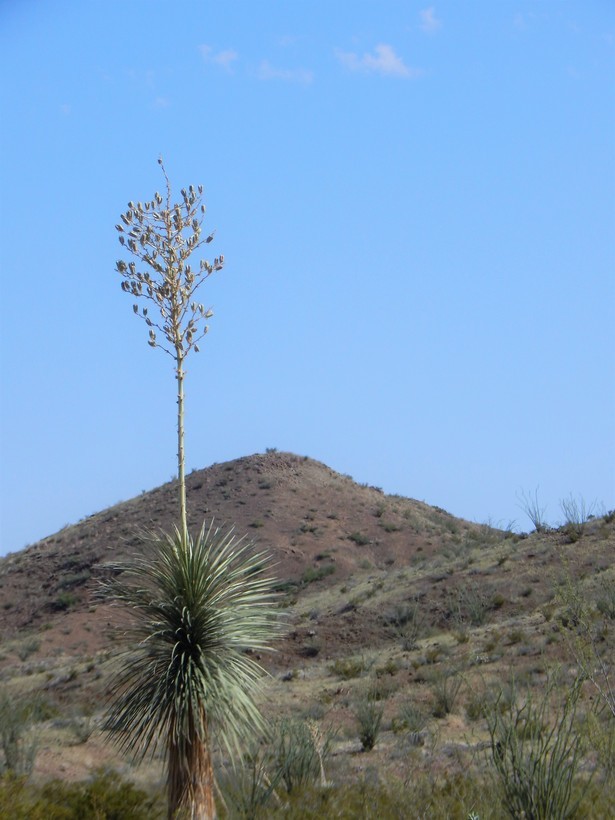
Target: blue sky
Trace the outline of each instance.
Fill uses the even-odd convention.
[[[121,251],[114,226],[129,200],[148,199],[164,185],[156,159],[162,153],[174,188],[204,184],[208,227],[217,231],[211,255],[224,254],[227,266],[204,285],[202,300],[215,311],[201,354],[189,361],[187,388],[187,467],[197,468],[275,447],[314,457],[362,482],[432,503],[465,518],[529,528],[517,495],[537,489],[552,524],[561,519],[560,500],[571,493],[610,509],[615,506],[615,8],[610,0],[474,0],[470,2],[274,2],[51,2],[8,0],[0,4],[1,134],[1,554],[17,549],[87,515],[167,481],[175,473],[174,382],[169,359],[151,348],[113,269]]]

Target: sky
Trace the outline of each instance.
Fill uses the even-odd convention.
[[[562,520],[561,499],[580,498],[597,512],[615,507],[615,10],[612,0],[349,1],[345,0],[124,1],[0,0],[0,269],[1,505],[0,554],[15,551],[80,519],[166,482],[176,473],[175,388],[171,359],[147,346],[147,327],[133,315],[131,297],[122,292],[115,262],[124,257],[115,227],[129,200],[148,200],[165,185],[157,160],[162,154],[174,191],[202,183],[207,207],[205,230],[216,232],[207,254],[225,256],[225,267],[204,283],[201,298],[215,312],[200,353],[187,361],[186,467],[193,470],[275,447],[317,459],[360,482],[437,505],[465,519],[530,530],[520,499],[536,492],[550,524]]]

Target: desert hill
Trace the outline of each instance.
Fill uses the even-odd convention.
[[[418,553],[430,554],[452,542],[453,537],[479,533],[480,528],[421,502],[384,494],[378,488],[362,485],[316,461],[288,453],[271,452],[246,457],[193,472],[187,477],[187,499],[190,530],[195,531],[212,518],[222,526],[234,524],[238,533],[247,535],[272,552],[276,565],[276,573],[282,582],[299,584],[306,571],[322,569],[322,565],[334,565],[336,582],[353,573],[361,563],[369,562],[375,567],[404,566]],[[90,516],[0,561],[1,596],[0,633],[31,626],[70,608],[73,612],[88,606],[91,574],[105,562],[118,560],[142,547],[141,533],[171,528],[177,519],[177,484],[173,481],[137,497]]]
[[[558,670],[562,694],[578,669],[577,640],[587,620],[596,669],[610,675],[614,646],[612,622],[615,618],[615,515],[611,513],[526,536],[458,519],[439,508],[360,484],[314,460],[288,453],[266,452],[195,471],[187,477],[189,526],[196,530],[205,519],[234,525],[274,555],[280,610],[286,624],[285,634],[261,661],[270,674],[262,694],[262,710],[270,720],[296,716],[335,738],[328,767],[334,782],[353,782],[370,772],[379,782],[423,775],[426,783],[483,766],[487,733],[483,705],[510,688],[510,682],[539,697]],[[94,515],[0,561],[0,689],[13,698],[36,697],[44,706],[36,729],[41,738],[33,777],[83,778],[102,763],[147,786],[160,782],[159,764],[134,769],[107,744],[99,728],[115,652],[118,617],[96,594],[106,564],[144,547],[138,533],[172,526],[176,518],[176,482],[172,482]],[[357,704],[367,700],[383,706],[383,724],[375,749],[362,755],[356,727]],[[583,711],[601,700],[590,681],[584,687]],[[598,746],[590,760],[601,760]]]

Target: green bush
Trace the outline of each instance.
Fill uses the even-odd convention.
[[[61,592],[51,604],[52,609],[56,611],[65,611],[77,603],[77,598],[72,592]]]
[[[308,567],[304,572],[301,579],[304,584],[312,583],[322,579],[331,575],[336,571],[336,566],[333,564],[326,564],[318,567]]]
[[[384,710],[383,704],[368,698],[360,703],[357,707],[355,712],[355,716],[358,727],[360,741],[364,751],[371,751],[374,747],[377,741],[380,731]]]
[[[342,658],[340,659],[336,659],[329,667],[330,672],[344,680],[348,680],[360,676],[365,670],[365,663],[363,659],[351,658]]]
[[[0,778],[0,817],[15,820],[156,820],[164,817],[160,799],[156,796],[149,796],[143,791],[111,772],[99,770],[90,780],[78,783],[66,783],[57,779],[40,786],[29,784],[25,779],[9,775]]]

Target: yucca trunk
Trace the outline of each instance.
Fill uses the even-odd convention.
[[[217,817],[214,796],[215,783],[211,755],[207,740],[200,738],[192,725],[189,736],[183,737],[176,742],[170,739],[168,750],[168,779],[167,784],[168,820],[213,820]]]

